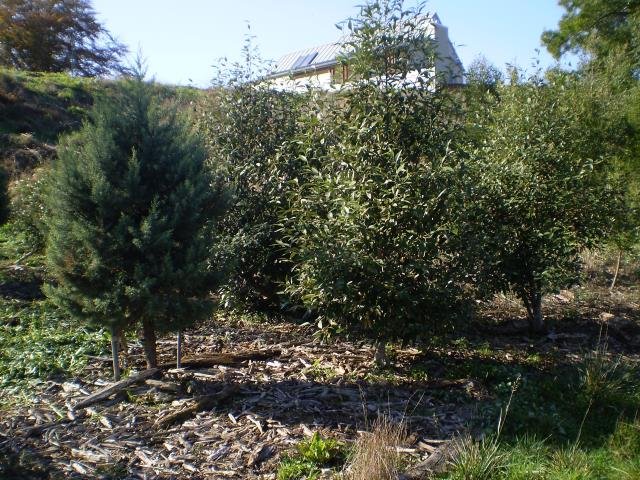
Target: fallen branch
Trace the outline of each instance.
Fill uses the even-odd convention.
[[[144,381],[156,375],[161,371],[157,368],[145,370],[135,375],[130,376],[98,391],[86,397],[77,403],[73,408],[76,409],[84,408],[108,398],[113,395],[118,393],[130,386]]]
[[[167,382],[160,380],[150,379],[145,380],[145,384],[158,389],[158,390],[175,393],[179,392],[181,389],[181,385],[173,382]]]
[[[417,480],[427,478],[431,478],[435,475],[446,471],[447,466],[454,454],[451,442],[449,441],[442,444],[425,460],[410,467],[401,477],[402,480]]]
[[[193,417],[201,411],[210,410],[212,409],[220,403],[226,400],[238,391],[239,387],[235,384],[229,384],[223,388],[220,392],[213,394],[203,396],[198,398],[195,404],[191,406],[163,417],[156,421],[155,425],[160,428],[166,427],[178,422],[182,422]]]
[[[252,351],[238,354],[224,353],[213,354],[206,357],[187,357],[181,361],[181,368],[207,368],[220,365],[225,366],[235,366],[247,361],[256,361],[267,360],[279,356],[282,352],[279,350],[264,350],[262,351]],[[159,368],[164,369],[175,368],[175,362],[168,362],[160,365]]]

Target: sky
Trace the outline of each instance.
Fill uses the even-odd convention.
[[[276,61],[283,54],[334,41],[341,35],[335,24],[358,14],[358,0],[93,0],[93,6],[100,21],[119,41],[127,45],[134,55],[139,49],[146,60],[149,75],[164,83],[205,87],[209,85],[215,73],[213,66],[222,58],[238,61],[245,36],[249,33],[254,36],[263,58]],[[466,68],[480,54],[502,69],[508,64],[532,69],[537,61],[543,68],[555,63],[539,42],[543,30],[555,28],[563,12],[555,0],[431,0],[426,3],[427,10],[437,12],[442,22],[449,30],[449,36]],[[407,0],[407,5],[412,5],[412,0]]]

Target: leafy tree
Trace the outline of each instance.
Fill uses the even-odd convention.
[[[8,177],[5,170],[0,165],[0,225],[3,225],[7,220],[9,216],[9,207],[8,184]]]
[[[19,69],[52,72],[68,72],[83,76],[95,76],[123,70],[119,61],[127,52],[127,48],[113,39],[107,30],[97,21],[89,0],[0,0],[0,64]]]
[[[483,56],[479,56],[470,64],[466,70],[465,76],[468,84],[472,86],[482,86],[489,89],[495,88],[499,84],[504,82],[504,75],[500,69],[491,63]]]
[[[596,59],[606,57],[611,53],[621,49],[634,58],[635,68],[640,67],[640,0],[560,0],[558,4],[565,9],[557,30],[545,31],[542,36],[542,40],[552,54],[557,58],[568,52],[581,53],[587,53]]]
[[[177,331],[209,316],[212,306],[209,292],[217,286],[218,272],[210,263],[213,221],[220,212],[222,195],[205,165],[205,151],[199,140],[171,106],[160,102],[152,94],[152,87],[139,76],[119,84],[113,97],[100,99],[90,119],[78,135],[67,139],[61,148],[55,168],[49,201],[51,212],[47,257],[50,272],[55,280],[46,290],[48,296],[72,317],[111,327],[112,334],[141,325],[144,339],[144,349],[148,367],[156,367],[156,332]]]
[[[459,223],[467,253],[476,263],[476,285],[486,293],[514,290],[526,305],[531,328],[535,331],[544,331],[542,296],[577,282],[580,266],[579,255],[584,248],[592,246],[605,238],[620,207],[618,192],[611,186],[607,178],[608,156],[612,154],[611,139],[616,135],[604,119],[608,105],[599,94],[597,84],[581,82],[561,74],[551,74],[547,83],[535,78],[523,83],[498,86],[500,101],[481,126],[485,133],[484,142],[472,150],[467,166],[469,173]]]
[[[624,250],[629,250],[640,237],[639,203],[640,179],[639,151],[640,141],[640,118],[637,107],[640,103],[640,85],[638,81],[640,70],[640,0],[563,0],[559,3],[565,8],[566,12],[561,19],[557,30],[545,32],[542,38],[550,52],[558,58],[569,52],[587,54],[579,73],[588,77],[593,76],[617,98],[616,105],[607,113],[612,124],[626,123],[625,135],[617,138],[622,148],[612,161],[618,176],[624,179],[626,187],[624,208],[618,216],[612,242],[618,249],[618,267]],[[617,276],[616,270],[612,287]]]
[[[297,129],[297,120],[301,112],[302,95],[278,91],[259,81],[264,71],[264,63],[249,36],[243,48],[243,63],[221,66],[219,76],[215,81],[218,86],[210,95],[200,120],[200,127],[207,141],[210,156],[223,170],[223,174],[233,186],[233,197],[225,218],[221,223],[220,251],[225,252],[225,263],[233,265],[228,285],[224,289],[225,303],[241,302],[250,307],[262,309],[280,308],[287,300],[280,295],[280,285],[290,273],[290,266],[286,263],[287,253],[277,243],[281,236],[277,226],[280,220],[274,204],[283,197],[288,185],[287,180],[296,176],[296,170],[281,156],[275,156],[285,142],[292,139]]]
[[[452,229],[449,199],[457,179],[457,164],[450,147],[457,131],[454,105],[445,93],[433,88],[435,80],[428,66],[434,50],[424,31],[425,18],[420,9],[405,9],[401,1],[369,2],[363,7],[359,18],[350,20],[351,36],[349,59],[355,77],[336,98],[329,98],[323,110],[307,119],[307,128],[292,144],[295,154],[287,153],[304,164],[304,172],[290,196],[284,229],[294,269],[287,291],[320,313],[321,326],[327,322],[365,331],[378,341],[377,362],[384,362],[384,344],[387,339],[410,339],[429,334],[433,327],[448,322],[459,303],[456,276],[457,255],[450,248]],[[417,75],[415,58],[421,58],[427,67]]]

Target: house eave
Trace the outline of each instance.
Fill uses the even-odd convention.
[[[272,79],[288,76],[311,74],[338,65],[338,60],[330,60],[307,67],[299,69],[292,69],[271,74],[268,75],[264,78],[268,80]]]

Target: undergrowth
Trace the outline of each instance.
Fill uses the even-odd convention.
[[[343,444],[333,439],[328,438],[324,438],[316,431],[311,438],[301,441],[297,446],[297,450],[296,454],[289,456],[285,456],[282,460],[278,469],[277,480],[292,480],[303,479],[312,480],[318,478],[323,468],[331,468],[339,465],[344,461],[347,452]]]
[[[108,344],[105,331],[94,330],[78,325],[62,316],[56,307],[44,300],[28,302],[6,300],[0,303],[0,368],[0,396],[11,396],[22,390],[32,382],[49,378],[57,374],[71,376],[78,374],[86,364],[86,355],[97,355],[105,353],[104,347]]]
[[[493,360],[486,364],[476,356],[456,366],[452,376],[461,375],[480,379],[494,397],[479,408],[475,429],[486,433],[482,441],[473,441],[468,438],[455,443],[454,454],[447,473],[439,477],[446,480],[576,479],[640,479],[640,373],[637,366],[629,359],[620,355],[612,355],[603,339],[594,349],[583,353],[573,362],[561,362],[549,368],[539,368],[537,364],[503,363]],[[507,415],[500,424],[497,436],[493,431],[498,412],[508,403],[510,407]]]

